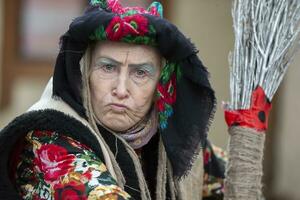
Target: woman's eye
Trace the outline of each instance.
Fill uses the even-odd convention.
[[[136,76],[140,78],[144,78],[147,74],[147,72],[146,71],[141,69],[137,69],[135,73]]]
[[[109,73],[114,72],[115,68],[115,66],[110,64],[104,64],[106,65],[102,65],[101,68],[103,71]]]

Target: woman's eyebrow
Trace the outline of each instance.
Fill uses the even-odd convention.
[[[127,66],[134,68],[145,66],[151,67],[155,68],[153,63],[151,62],[148,62],[144,63],[134,64],[130,64]]]
[[[97,62],[101,62],[117,65],[121,65],[122,63],[112,58],[105,56],[107,57],[100,56],[102,57],[97,58],[96,61]]]

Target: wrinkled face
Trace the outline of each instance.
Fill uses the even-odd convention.
[[[115,131],[124,131],[130,128],[136,124],[146,115],[154,101],[154,93],[160,76],[161,58],[159,54],[155,48],[148,46],[106,41],[97,44],[92,54],[90,78],[90,85],[92,106],[98,120],[107,127]]]

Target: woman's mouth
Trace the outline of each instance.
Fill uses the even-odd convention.
[[[119,112],[123,112],[129,108],[127,106],[123,104],[112,103],[108,105],[110,106],[110,108],[114,111]]]

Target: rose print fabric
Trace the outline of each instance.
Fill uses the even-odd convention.
[[[129,195],[116,185],[116,181],[111,176],[102,162],[93,152],[90,148],[67,136],[49,131],[32,131],[26,135],[25,141],[17,145],[12,157],[15,158],[12,162],[12,171],[14,175],[13,179],[20,194],[26,200],[62,200],[66,199],[77,200],[88,200],[117,199],[123,200],[132,199]],[[211,144],[207,141],[206,147],[203,152],[204,158],[204,167],[205,171],[204,178],[203,198],[208,200],[211,199],[223,199],[223,186],[225,165],[227,160],[226,153],[221,149]]]
[[[13,179],[21,196],[26,200],[63,200],[67,199],[74,200],[88,200],[119,199],[124,200],[131,199],[129,195],[116,185],[116,181],[110,175],[106,167],[90,148],[69,137],[54,132],[46,131],[32,131],[26,135],[25,142],[17,146],[13,156],[14,159],[12,169],[15,173]]]
[[[203,200],[222,200],[223,198],[224,190],[225,168],[228,159],[227,154],[225,151],[218,147],[212,144],[207,140],[205,147],[203,150],[204,166],[203,196]]]

